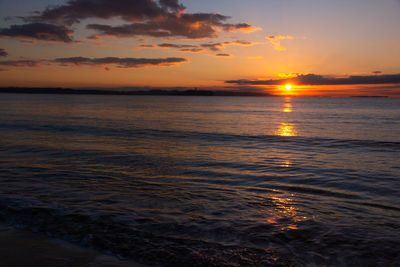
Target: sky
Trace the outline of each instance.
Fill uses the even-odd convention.
[[[312,96],[345,96],[370,95],[400,97],[400,0],[201,0],[34,0],[0,0],[0,86],[57,87],[82,88],[194,88],[218,90],[261,91],[275,95]]]

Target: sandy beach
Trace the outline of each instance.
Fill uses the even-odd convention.
[[[117,267],[143,267],[144,265],[128,260],[121,260],[114,256],[103,254],[93,249],[85,248],[60,240],[49,237],[43,234],[35,233],[29,231],[16,229],[6,225],[0,225],[0,261],[2,266],[14,267],[21,266],[27,267],[32,266],[40,266],[44,267],[57,266],[86,266]]]

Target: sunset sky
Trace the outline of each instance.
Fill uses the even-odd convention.
[[[324,96],[383,95],[400,97],[400,0],[225,0],[81,0],[0,0],[0,86],[59,87],[88,88],[155,87],[171,87],[256,91],[261,90],[275,95]],[[285,88],[290,83],[293,88]]]

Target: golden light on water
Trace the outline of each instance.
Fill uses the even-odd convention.
[[[292,112],[292,105],[290,103],[286,103],[285,106],[284,110],[283,111],[283,112],[287,112],[288,113]]]
[[[282,163],[280,166],[280,167],[287,168],[291,167],[292,163],[288,160],[287,160],[283,162]]]
[[[270,224],[281,224],[281,230],[298,229],[298,223],[307,219],[307,217],[301,216],[298,212],[294,205],[294,199],[292,198],[294,195],[290,197],[272,197],[271,199],[276,207],[276,213],[272,216],[266,220]],[[279,221],[288,220],[289,218],[290,223],[286,224]]]
[[[276,135],[282,136],[286,136],[288,137],[293,136],[297,136],[297,132],[295,128],[294,124],[288,123],[282,123],[279,127],[277,131],[276,130]]]

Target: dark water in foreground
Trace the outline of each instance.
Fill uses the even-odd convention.
[[[6,222],[151,264],[191,266],[202,265],[265,265],[400,266],[400,99],[258,98],[204,97],[15,95],[1,94],[0,102],[0,219]]]

